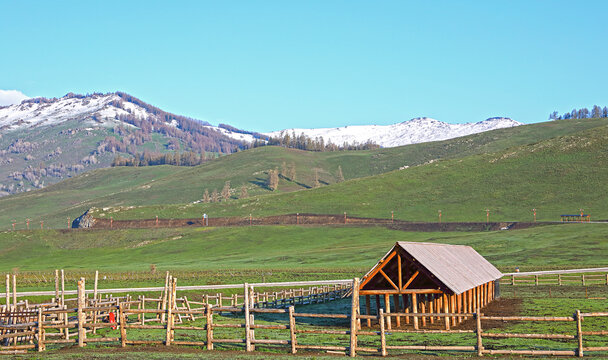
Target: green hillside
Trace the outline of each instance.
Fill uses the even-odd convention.
[[[217,204],[165,205],[136,208],[114,214],[115,219],[149,218],[157,214],[161,217],[198,217],[203,211],[213,216],[261,216],[273,214],[302,212],[323,213],[341,213],[345,211],[354,216],[389,217],[391,211],[395,211],[395,218],[420,221],[436,221],[438,209],[442,211],[444,221],[486,221],[486,209],[490,210],[492,221],[532,221],[532,208],[538,209],[538,220],[557,221],[562,213],[577,213],[581,207],[595,219],[608,219],[608,195],[605,191],[608,177],[608,125],[597,128],[493,153],[470,156],[458,159],[442,160],[428,164],[306,191],[266,196]]]
[[[23,228],[25,219],[32,219],[32,226],[38,227],[42,219],[47,227],[67,227],[67,217],[72,219],[91,207],[103,207],[158,205],[145,211],[125,213],[123,217],[143,217],[148,216],[187,217],[200,215],[202,205],[169,205],[174,204],[188,204],[200,200],[204,189],[220,191],[225,181],[229,180],[233,189],[233,199],[224,204],[206,205],[207,211],[225,216],[248,214],[252,212],[258,215],[288,212],[306,212],[339,213],[343,211],[364,216],[387,216],[393,209],[399,218],[424,220],[434,216],[438,205],[444,208],[446,219],[456,220],[454,213],[460,200],[452,197],[452,204],[433,203],[433,199],[426,196],[402,197],[413,188],[402,189],[400,184],[406,184],[395,175],[336,185],[338,166],[342,168],[346,180],[381,174],[407,166],[411,168],[399,172],[406,175],[411,185],[427,176],[424,171],[435,174],[428,179],[435,178],[443,166],[457,166],[458,162],[440,162],[420,167],[416,166],[440,159],[459,159],[465,156],[474,156],[463,161],[473,169],[480,154],[501,151],[523,145],[533,144],[559,136],[608,125],[608,119],[585,119],[548,122],[492,131],[451,140],[368,151],[311,152],[275,147],[262,147],[224,156],[198,167],[174,167],[168,166],[116,168],[95,170],[40,190],[8,197],[0,198],[0,228],[10,228],[12,220],[18,221],[18,227]],[[296,181],[281,179],[277,193],[282,195],[278,198],[267,189],[264,183],[269,169],[282,167],[283,162],[296,165]],[[432,192],[441,192],[438,186],[450,192],[459,184],[438,180],[421,182],[433,185]],[[493,204],[484,198],[475,201],[475,220],[479,220],[478,209],[505,204]],[[318,172],[322,188],[288,195],[283,193],[309,189],[313,185],[314,172]],[[472,176],[471,182],[488,167],[484,164],[479,171],[465,172],[459,176]],[[247,186],[250,200],[237,200],[242,185]],[[267,201],[278,201],[270,210]],[[399,196],[389,193],[393,187]],[[344,195],[328,195],[345,191]],[[539,208],[543,203],[530,204]]]

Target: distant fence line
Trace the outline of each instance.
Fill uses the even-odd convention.
[[[518,272],[505,274],[501,280],[501,284],[538,286],[541,285],[557,285],[557,286],[578,284],[583,286],[594,285],[604,285],[608,286],[608,267],[602,267],[600,268],[574,269],[564,270],[537,271],[531,272]]]

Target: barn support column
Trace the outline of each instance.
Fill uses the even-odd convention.
[[[418,303],[417,296],[415,293],[411,295],[412,303],[412,313],[414,314],[418,313]],[[414,316],[413,319],[413,325],[415,330],[418,330],[419,328],[419,324],[418,322],[419,320],[417,316]]]
[[[404,311],[405,313],[409,313],[410,311],[411,302],[407,294],[402,294],[402,298]],[[410,323],[410,317],[406,317],[405,319],[405,323],[409,325]]]
[[[377,315],[380,314],[381,304],[381,300],[380,295],[376,294],[375,297],[376,313]]]
[[[371,295],[365,295],[365,307],[366,315],[371,315],[370,296]],[[371,327],[371,319],[367,319],[367,327]]]
[[[434,313],[435,308],[436,310],[435,301],[435,294],[430,294],[429,308],[429,312],[432,313]],[[434,321],[435,319],[432,315],[430,318],[430,324],[434,324]]]
[[[448,295],[444,293],[443,296],[443,300],[442,298],[444,313],[449,313],[449,306]],[[444,320],[445,322],[445,330],[450,330],[450,321],[448,316],[445,316]]]
[[[391,313],[390,300],[390,296],[389,294],[385,294],[384,296],[385,308],[385,313]],[[392,329],[392,323],[390,315],[388,318],[387,316],[387,329],[390,330]]]
[[[400,313],[401,311],[400,302],[400,298],[399,294],[393,294],[394,310],[396,313]],[[400,316],[396,316],[396,327],[398,327],[398,329],[401,325],[401,318]]]

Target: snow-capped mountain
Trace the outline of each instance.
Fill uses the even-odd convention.
[[[497,129],[518,126],[522,124],[509,118],[497,117],[474,123],[456,124],[450,124],[430,118],[422,117],[390,125],[373,125],[347,126],[335,128],[325,128],[307,129],[293,128],[264,134],[275,138],[283,133],[299,135],[303,134],[312,138],[322,137],[324,141],[340,145],[345,143],[352,144],[356,143],[361,144],[371,141],[383,147],[393,147],[424,142],[444,140]]]
[[[206,122],[166,112],[125,93],[119,93],[79,95],[70,93],[63,97],[50,99],[44,98],[27,99],[18,104],[0,107],[0,196],[41,188],[47,185],[92,169],[124,164],[124,160],[137,158],[137,165],[164,164],[197,165],[215,156],[206,153],[230,153],[248,147],[257,134],[239,130],[228,125],[214,126]]]
[[[250,142],[254,140],[254,135],[235,132],[220,127],[212,126],[208,123],[170,114],[166,113],[133,97],[123,93],[96,94],[90,95],[76,95],[71,93],[61,98],[49,99],[37,98],[26,100],[19,104],[4,107],[0,107],[0,133],[6,133],[12,131],[38,127],[58,125],[70,120],[78,120],[81,125],[91,127],[106,127],[110,128],[120,125],[134,127],[123,118],[146,120],[152,119],[163,120],[169,125],[179,128],[180,118],[198,122],[206,129],[239,141]]]

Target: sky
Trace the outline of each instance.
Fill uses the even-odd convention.
[[[19,92],[31,97],[60,97],[69,92],[80,93],[123,91],[170,112],[255,131],[371,124],[390,124],[424,116],[451,123],[477,122],[490,117],[505,116],[524,123],[543,122],[554,109],[561,113],[575,108],[608,105],[608,57],[606,17],[608,1],[367,1],[347,0],[295,1],[22,1],[0,0],[0,90],[0,102],[19,97]]]

